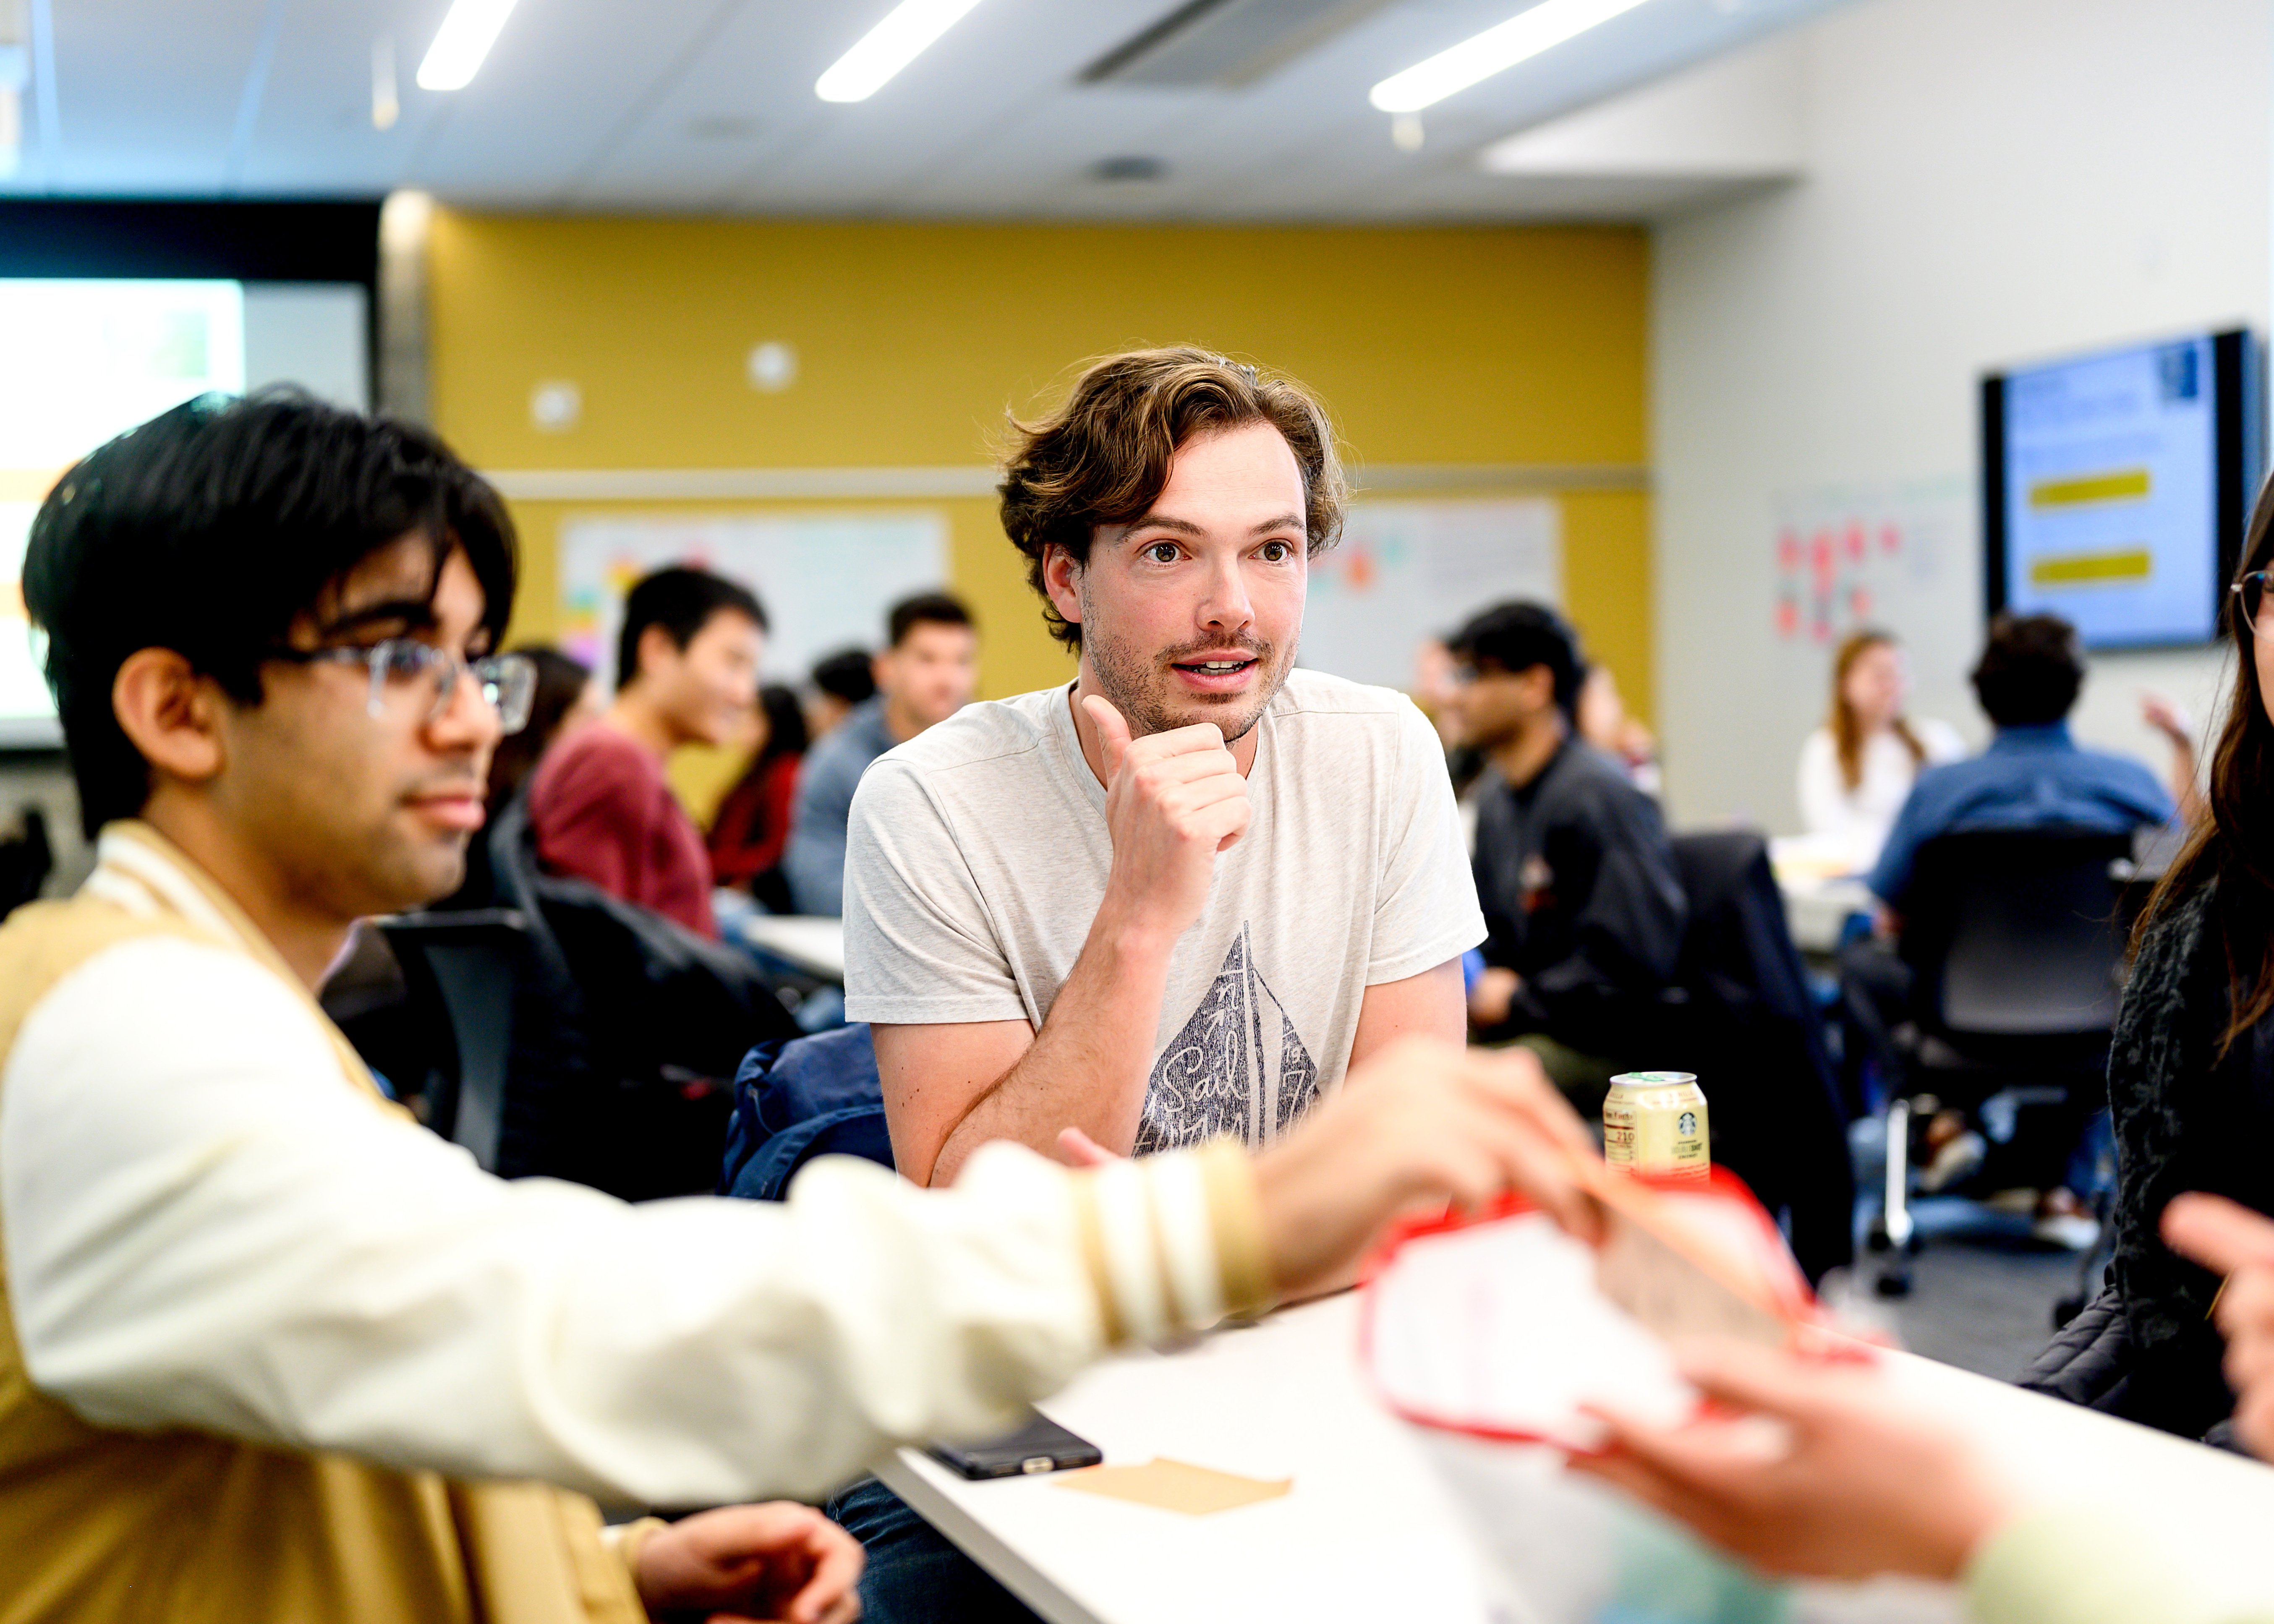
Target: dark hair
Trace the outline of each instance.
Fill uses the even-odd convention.
[[[636,583],[626,598],[618,643],[616,687],[621,692],[638,676],[638,649],[644,634],[651,628],[662,628],[682,652],[718,613],[731,612],[749,618],[762,632],[769,629],[768,619],[757,596],[742,584],[706,570],[685,566],[671,566],[654,571]]]
[[[767,722],[767,738],[749,769],[750,774],[784,756],[802,756],[810,745],[809,734],[803,710],[794,689],[782,684],[768,684],[760,688],[757,703]]]
[[[1085,565],[1096,526],[1132,523],[1144,516],[1166,485],[1174,454],[1193,439],[1261,422],[1276,427],[1292,450],[1304,477],[1307,553],[1314,557],[1335,543],[1341,529],[1347,493],[1330,423],[1321,405],[1299,384],[1195,347],[1178,347],[1118,354],[1088,365],[1058,409],[1031,424],[1012,419],[1013,439],[1000,489],[1000,520],[1011,541],[1028,560],[1028,584],[1043,599],[1050,635],[1071,649],[1081,646],[1081,627],[1065,621],[1049,601],[1043,574],[1046,548],[1055,545]]]
[[[2220,1058],[2274,1008],[2274,721],[2270,721],[2255,656],[2255,634],[2244,616],[2240,595],[2229,593],[2225,608],[2235,650],[2234,679],[2210,770],[2205,814],[2197,818],[2182,849],[2152,893],[2131,937],[2135,952],[2150,929],[2181,902],[2207,886],[2213,887],[2206,928],[2222,947],[2228,982],[2228,1011],[2219,1046]],[[2274,480],[2263,486],[2248,519],[2236,581],[2274,567]]]
[[[823,658],[812,666],[809,675],[813,685],[819,690],[850,705],[858,705],[875,696],[877,691],[872,657],[866,650],[848,648]]]
[[[2066,620],[2051,614],[2021,615],[2001,613],[1992,620],[1985,646],[1969,677],[1983,710],[1999,727],[2040,726],[2063,720],[2073,707],[2082,683],[2085,669],[2075,628]]]
[[[971,628],[975,625],[969,611],[961,601],[949,593],[935,591],[915,595],[893,605],[888,616],[888,647],[898,648],[915,627],[922,623]]]
[[[1572,718],[1587,669],[1577,632],[1555,611],[1533,602],[1517,601],[1498,604],[1476,614],[1446,642],[1455,658],[1479,670],[1495,668],[1517,675],[1543,665],[1551,673],[1555,704],[1568,718]]]
[[[118,725],[112,687],[125,659],[144,648],[171,649],[242,704],[260,703],[262,664],[284,645],[292,625],[367,558],[412,533],[427,541],[436,583],[452,550],[463,551],[485,593],[484,626],[496,637],[509,617],[516,580],[514,530],[498,494],[428,431],[332,407],[295,389],[273,389],[245,399],[209,394],[184,403],[101,447],[68,470],[41,507],[30,530],[21,583],[30,620],[46,636],[45,673],[60,714],[87,832],[140,811],[150,795],[149,766]]]
[[[591,673],[590,667],[548,645],[531,644],[512,650],[531,659],[538,677],[529,720],[521,730],[501,740],[493,754],[488,781],[487,802],[493,816],[504,807],[532,772],[558,733],[566,718],[589,688]]]

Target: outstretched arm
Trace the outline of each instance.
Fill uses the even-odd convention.
[[[2168,782],[2180,823],[2192,826],[2204,808],[2198,781],[2198,755],[2193,722],[2185,710],[2167,697],[2151,692],[2142,695],[2142,712],[2144,722],[2165,736],[2172,749]]]

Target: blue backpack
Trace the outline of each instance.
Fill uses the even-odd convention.
[[[817,1035],[764,1041],[747,1052],[734,1079],[734,1105],[719,1186],[721,1196],[779,1201],[798,1169],[815,1157],[829,1154],[859,1155],[891,1169],[894,1164],[886,1127],[876,1056],[868,1025],[858,1023]]]

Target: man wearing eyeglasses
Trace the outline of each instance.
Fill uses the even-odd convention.
[[[1310,1122],[1254,1160],[1231,1142],[1080,1173],[1010,1145],[980,1150],[953,1191],[922,1192],[866,1162],[822,1158],[779,1204],[691,1199],[630,1207],[576,1184],[495,1179],[390,1104],[311,997],[358,918],[424,905],[458,885],[492,748],[528,705],[519,663],[490,657],[515,587],[511,530],[497,495],[429,436],[285,395],[191,402],[98,450],[64,476],[33,524],[23,578],[99,863],[77,897],[19,909],[0,930],[0,1603],[11,1620],[615,1624],[686,1613],[848,1624],[860,1551],[807,1506],[729,1504],[770,1492],[817,1498],[910,1438],[990,1436],[1114,1343],[1164,1339],[1345,1272],[1380,1225],[1416,1205],[1523,1189],[1585,1233],[1592,1227],[1570,1169],[1588,1141],[1534,1071],[1416,1043],[1382,1055]],[[606,1534],[591,1495],[622,1506],[721,1508]]]
[[[531,781],[529,812],[540,861],[552,870],[585,879],[614,896],[666,915],[703,936],[718,936],[711,899],[714,875],[704,840],[666,781],[665,764],[671,752],[686,744],[725,744],[753,712],[768,621],[756,597],[741,584],[701,569],[673,566],[648,575],[627,596],[619,638],[616,699],[597,726],[578,730],[546,754]]]

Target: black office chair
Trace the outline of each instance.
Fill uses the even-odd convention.
[[[2123,959],[2117,865],[2131,859],[2131,835],[2059,828],[1966,831],[1940,837],[1922,846],[1901,906],[1899,953],[1913,971],[1912,1020],[1895,1034],[1901,1075],[1892,1080],[1886,1116],[1886,1166],[1882,1211],[1871,1230],[1871,1244],[1888,1255],[1875,1284],[1883,1296],[1903,1296],[1911,1286],[1909,1261],[1920,1244],[1909,1204],[1911,1129],[1915,1102],[1925,1097],[1971,1109],[2001,1094],[2018,1108],[2059,1105],[2069,1127],[2105,1098],[2106,1054],[2117,1008]],[[2055,1142],[2050,1154],[2066,1155],[2067,1144]]]
[[[1690,913],[1674,994],[1663,1006],[1668,1029],[1662,1053],[1698,1074],[1708,1098],[1715,1161],[1743,1179],[1785,1228],[1796,1257],[1811,1281],[1853,1260],[1855,1182],[1839,1091],[1821,1021],[1789,932],[1764,837],[1753,831],[1676,835],[1670,843]]]
[[[517,805],[501,812],[488,836],[489,891],[455,900],[486,904],[425,911],[379,921],[402,967],[410,996],[401,1019],[415,1032],[448,1034],[429,1045],[428,1122],[502,1177],[546,1176],[571,1179],[635,1201],[713,1190],[734,1102],[732,1078],[752,1043],[798,1037],[799,1028],[762,971],[744,955],[579,881],[541,874],[535,865],[525,816]]]
[[[516,983],[525,977],[532,957],[528,918],[516,909],[471,909],[401,914],[380,920],[378,926],[403,971],[413,1005],[441,1010],[451,1052],[433,1055],[422,1086],[428,1124],[433,1131],[468,1149],[486,1171],[499,1172],[512,1041]]]

